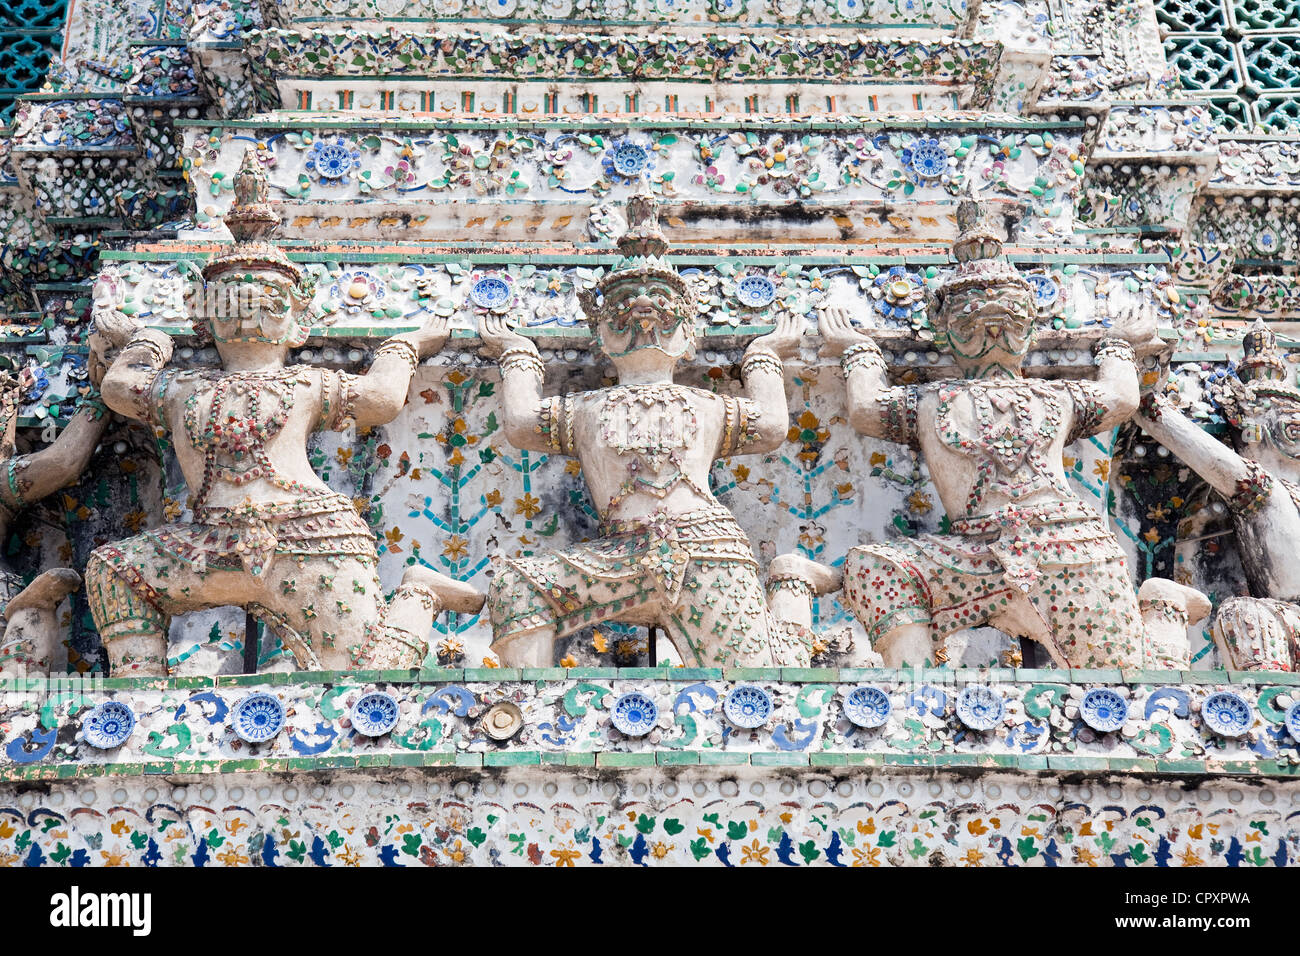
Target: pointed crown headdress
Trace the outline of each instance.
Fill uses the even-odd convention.
[[[1300,389],[1295,385],[1294,373],[1278,346],[1275,333],[1258,319],[1243,337],[1243,357],[1236,367],[1235,378],[1230,374],[1210,384],[1210,395],[1229,424],[1237,428],[1243,427],[1243,418],[1267,404],[1267,399],[1276,398],[1300,403]]]
[[[975,286],[991,290],[997,287],[1021,289],[1032,298],[1033,292],[1032,286],[1015,268],[1004,255],[1002,232],[992,220],[993,206],[984,206],[970,199],[959,202],[957,213],[958,233],[951,246],[952,254],[957,263],[957,268],[941,282],[936,294],[940,302],[951,293]]]
[[[264,166],[258,161],[255,149],[251,147],[246,151],[235,179],[234,189],[235,201],[223,219],[235,240],[233,246],[217,254],[201,270],[204,279],[210,281],[232,272],[257,268],[267,268],[281,273],[299,287],[303,286],[304,270],[288,260],[278,248],[265,240],[278,230],[282,221],[269,202],[269,186]]]
[[[649,283],[654,282],[667,286],[687,307],[692,304],[692,289],[688,282],[665,257],[669,244],[662,231],[658,218],[658,200],[650,190],[648,181],[643,177],[640,190],[629,198],[626,208],[627,227],[616,243],[620,256],[611,269],[597,284],[600,300],[588,292],[580,296],[582,307],[589,317],[594,319],[614,303],[636,294]]]

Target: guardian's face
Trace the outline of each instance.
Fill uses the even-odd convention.
[[[209,284],[207,307],[216,344],[247,344],[298,345],[304,340],[304,331],[297,321],[295,296],[298,292],[293,282],[277,270],[262,269],[239,273],[233,273]]]
[[[1248,450],[1248,456],[1257,457],[1265,448],[1294,461],[1300,461],[1300,399],[1271,395],[1267,396],[1255,396],[1243,405],[1241,437]]]
[[[641,284],[613,290],[596,328],[601,348],[618,365],[620,359],[640,352],[657,351],[673,361],[693,354],[695,339],[694,317],[687,302],[669,285],[651,279]]]
[[[1035,329],[1036,309],[1032,294],[1015,286],[989,288],[971,287],[954,291],[946,297],[941,309],[940,322],[947,339],[948,346],[958,364],[964,367],[977,366],[983,368],[995,365],[1011,370],[1019,367],[1032,342]]]

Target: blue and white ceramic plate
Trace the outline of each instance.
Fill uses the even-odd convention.
[[[985,731],[992,729],[1002,720],[1005,709],[1005,702],[1002,696],[987,686],[971,686],[964,689],[959,696],[956,706],[957,715],[962,724],[972,730]]]
[[[724,713],[733,724],[744,729],[754,729],[764,725],[773,712],[773,702],[771,696],[763,689],[753,685],[741,685],[730,691],[724,701]]]
[[[1290,706],[1285,713],[1284,718],[1285,725],[1288,732],[1294,741],[1300,742],[1300,700]]]
[[[1079,706],[1080,715],[1087,726],[1101,733],[1109,733],[1120,729],[1126,721],[1128,713],[1128,702],[1115,691],[1105,688],[1096,688],[1086,692]]]
[[[647,151],[641,146],[631,143],[623,143],[614,148],[611,159],[614,170],[624,177],[632,177],[638,174],[647,166],[649,158]]]
[[[84,741],[91,746],[100,749],[111,749],[121,745],[129,738],[134,728],[136,719],[130,707],[117,701],[106,701],[97,706],[83,719],[82,734]]]
[[[768,305],[775,299],[777,290],[773,282],[764,276],[756,275],[750,275],[740,280],[737,286],[736,296],[743,305],[753,308],[758,308]]]
[[[1202,715],[1205,725],[1216,734],[1226,737],[1237,737],[1246,733],[1253,720],[1253,711],[1249,703],[1239,695],[1229,692],[1218,692],[1207,698],[1202,706]]]
[[[887,722],[892,711],[892,704],[887,693],[878,688],[870,686],[860,686],[849,692],[844,699],[843,710],[847,718],[856,726],[869,729],[881,727]]]
[[[499,278],[489,276],[477,280],[471,287],[469,297],[474,303],[483,308],[492,309],[498,308],[506,304],[510,299],[510,287],[505,281]]]
[[[237,736],[244,741],[252,744],[263,743],[275,737],[284,726],[285,714],[283,706],[276,696],[266,693],[259,692],[247,695],[236,704],[231,713],[232,728]]]
[[[386,693],[374,692],[362,696],[353,706],[350,712],[350,721],[356,733],[370,737],[378,737],[388,733],[396,726],[399,716],[398,700]]]
[[[638,737],[648,734],[654,727],[658,718],[658,707],[648,695],[640,692],[631,692],[622,695],[614,703],[611,714],[611,721],[616,729],[627,736]]]

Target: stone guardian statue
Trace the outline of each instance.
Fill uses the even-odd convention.
[[[54,442],[38,451],[20,456],[16,448],[16,429],[22,384],[19,376],[0,370],[0,542],[7,540],[11,523],[21,509],[75,482],[86,467],[107,426],[109,416],[96,388],[102,375],[102,364],[97,364],[96,355],[114,354],[114,344],[103,338],[91,344],[91,390]],[[45,570],[24,588],[21,577],[0,561],[0,608],[3,614],[3,629],[0,633],[0,679],[49,676],[54,651],[63,635],[55,614],[57,606],[82,583],[79,574],[68,567]]]
[[[1237,670],[1293,670],[1300,655],[1300,563],[1294,559],[1300,536],[1300,390],[1277,347],[1274,334],[1260,322],[1243,337],[1243,358],[1234,376],[1211,389],[1232,431],[1235,451],[1202,429],[1163,396],[1152,393],[1144,397],[1135,419],[1148,434],[1167,447],[1223,497],[1231,513],[1241,561],[1252,596],[1230,598],[1219,606],[1212,632],[1225,666]]]
[[[770,604],[749,541],[729,510],[717,502],[707,482],[716,458],[773,451],[785,440],[788,418],[782,361],[798,351],[801,319],[784,314],[775,331],[750,342],[742,362],[744,397],[724,396],[673,382],[675,365],[694,354],[696,301],[688,283],[664,257],[668,245],[659,229],[654,198],[645,190],[628,200],[628,230],[617,242],[622,259],[582,301],[599,346],[618,371],[618,386],[543,398],[544,368],[535,346],[498,315],[485,318],[480,332],[486,351],[500,358],[504,435],[517,448],[578,458],[602,523],[599,539],[531,556],[496,559],[488,600],[495,650],[507,666],[551,666],[555,641],[587,626],[614,621],[662,627],[687,666],[806,664],[811,654],[811,596],[837,587],[837,574],[797,555],[779,555],[770,566]]]
[[[418,361],[441,350],[450,333],[446,320],[383,341],[364,376],[286,362],[290,349],[306,342],[307,330],[298,319],[311,298],[302,270],[264,239],[279,225],[279,217],[268,205],[265,172],[249,150],[236,180],[236,202],[225,220],[237,242],[204,266],[205,312],[196,322],[213,339],[222,363],[217,369],[181,370],[171,366],[172,340],[158,329],[137,330],[103,379],[103,400],[115,411],[168,432],[191,493],[192,523],[172,523],[93,551],[86,569],[87,598],[115,674],[164,675],[170,617],[199,609],[234,605],[251,612],[277,634],[303,669],[344,669],[418,666],[426,655],[432,619],[442,608],[473,613],[484,600],[473,588],[419,565],[409,568],[391,601],[386,601],[378,578],[376,539],[347,496],[333,491],[312,471],[307,455],[307,437],[316,430],[381,425],[401,411]]]
[[[1020,370],[1035,333],[1036,301],[1030,285],[1003,256],[1000,233],[973,201],[958,207],[959,236],[952,245],[957,267],[937,291],[936,342],[946,347],[963,377],[914,386],[891,387],[880,348],[843,310],[824,310],[820,323],[824,354],[838,355],[846,378],[849,423],[863,435],[910,445],[922,454],[951,524],[950,532],[852,548],[844,564],[844,597],[889,667],[946,661],[945,638],[959,629],[991,625],[1013,636],[1035,640],[1057,666],[1083,668],[1155,666],[1146,655],[1143,620],[1118,541],[1101,516],[1073,493],[1062,466],[1062,449],[1074,440],[1111,429],[1129,417],[1139,401],[1133,345],[1121,338],[1103,338],[1096,346],[1097,377],[1093,381],[1026,380]],[[1170,581],[1156,586],[1194,603],[1204,597]],[[1178,635],[1186,645],[1185,624]]]

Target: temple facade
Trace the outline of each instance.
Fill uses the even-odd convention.
[[[642,865],[1287,866],[1300,854],[1300,576],[1293,557],[1300,528],[1300,30],[1289,2],[944,0],[23,0],[1,15],[0,270],[1,480],[0,863],[37,866]]]

